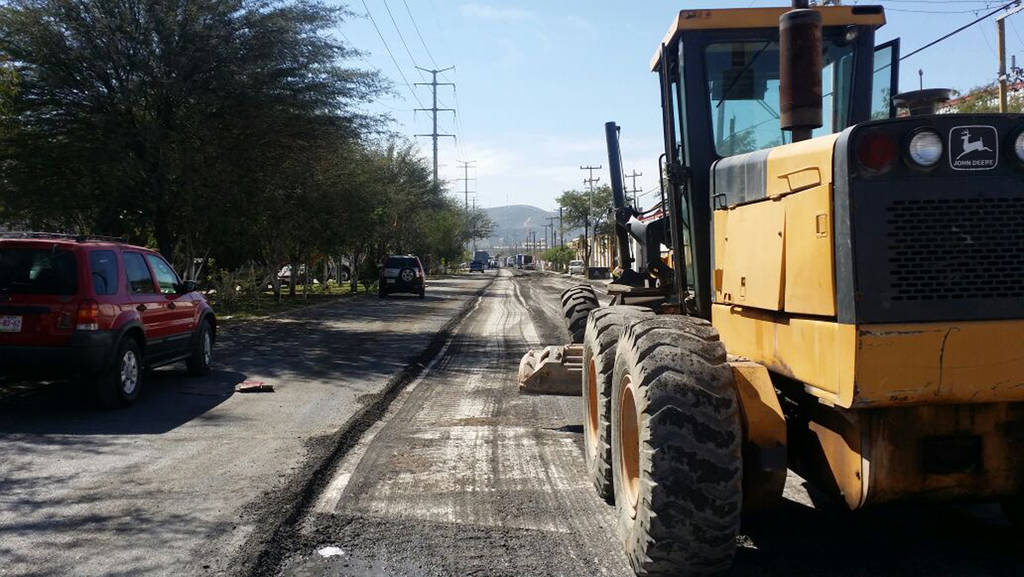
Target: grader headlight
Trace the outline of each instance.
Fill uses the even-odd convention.
[[[1024,163],[1024,130],[1021,130],[1016,137],[1014,143],[1014,150],[1016,157],[1018,161]]]
[[[936,165],[942,157],[943,149],[943,143],[941,137],[935,132],[931,130],[921,130],[912,136],[908,144],[907,152],[911,162],[920,167],[925,168],[930,168]],[[1020,137],[1017,142],[1021,142]]]

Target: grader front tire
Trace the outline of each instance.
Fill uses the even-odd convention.
[[[562,292],[562,305],[563,315],[570,338],[570,342],[576,344],[583,342],[588,315],[600,306],[594,289],[588,285],[579,285]]]
[[[615,357],[618,342],[625,327],[638,320],[655,317],[654,312],[648,308],[635,306],[611,306],[599,308],[590,314],[585,331],[583,351],[583,372],[582,389],[585,413],[584,424],[584,451],[588,475],[591,479],[598,494],[609,503],[613,503],[611,457],[611,436],[610,405]]]
[[[619,340],[613,376],[612,419],[612,462],[619,531],[631,566],[637,574],[655,576],[700,576],[721,574],[730,568],[740,524],[742,489],[741,423],[732,370],[726,362],[726,353],[716,331],[706,321],[682,316],[661,316],[632,324]]]

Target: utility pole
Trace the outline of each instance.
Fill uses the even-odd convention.
[[[559,206],[559,212],[558,221],[559,219],[560,246],[565,246],[564,239],[564,230],[562,222],[563,214],[563,207]]]
[[[593,251],[589,239],[589,223],[593,209],[592,205],[594,184],[600,180],[600,177],[594,178],[593,175],[594,170],[601,170],[603,166],[593,166],[591,165],[585,166],[580,165],[580,169],[589,171],[589,177],[582,182],[589,186],[587,219],[586,217],[585,221],[584,249],[586,257],[586,264],[587,270],[586,277],[589,278],[589,269],[591,262],[591,258]]]
[[[458,163],[464,172],[464,177],[456,180],[460,180],[464,181],[464,194],[465,198],[464,203],[465,208],[468,212],[469,204],[469,194],[477,194],[468,190],[468,181],[477,179],[473,178],[468,178],[468,171],[476,161],[458,161]]]
[[[455,138],[454,134],[439,134],[437,124],[437,113],[442,111],[455,113],[455,109],[437,107],[437,86],[450,86],[455,87],[454,83],[447,82],[437,83],[437,74],[443,72],[454,69],[454,66],[439,70],[422,68],[417,66],[416,69],[432,73],[432,81],[428,83],[414,83],[418,86],[432,86],[432,107],[428,109],[422,108],[414,109],[418,111],[432,112],[432,116],[433,130],[431,134],[417,134],[416,137],[431,137],[433,142],[433,182],[436,186],[438,182],[438,137],[450,137]]]
[[[632,190],[625,191],[633,193],[633,202],[635,210],[639,210],[637,193],[641,191],[637,188],[636,182],[636,178],[641,176],[644,174],[641,172],[637,172],[635,169],[631,171],[631,174],[625,175],[624,174],[624,178],[630,178],[632,181]]]
[[[1018,5],[996,18],[997,28],[998,60],[998,81],[999,113],[1006,113],[1008,108],[1007,89],[1006,56],[1005,35],[1005,19],[1011,15],[1015,14],[1024,9],[1024,5]]]
[[[551,226],[551,243],[547,248],[552,248],[557,244],[558,240],[557,234],[554,227],[554,221],[558,219],[560,224],[560,217],[551,216],[553,217],[546,217],[549,222],[547,226]]]

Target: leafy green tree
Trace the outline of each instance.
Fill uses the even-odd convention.
[[[952,103],[950,107],[956,112],[963,114],[998,113],[999,107],[998,84],[989,84],[991,85],[979,86],[971,89],[964,95]],[[1009,93],[1007,101],[1008,112],[1017,113],[1024,111],[1024,99],[1017,93]]]
[[[571,247],[565,246],[557,246],[548,249],[543,254],[542,258],[547,261],[553,264],[560,270],[564,270],[567,266],[569,262],[575,258],[575,254]]]
[[[206,245],[208,250],[224,250],[223,261],[236,260],[258,235],[251,227],[271,218],[264,210],[286,206],[299,185],[284,179],[312,172],[311,153],[327,142],[355,138],[375,121],[356,112],[356,105],[382,91],[379,75],[343,67],[341,63],[355,53],[330,33],[348,13],[315,0],[272,1],[268,0],[11,0],[0,7],[0,53],[10,60],[20,82],[8,112],[18,129],[2,136],[6,179],[0,185],[0,203],[38,226],[120,234],[139,242],[153,241],[168,257],[183,245]]]
[[[608,216],[613,208],[613,200],[611,188],[605,185],[595,188],[593,192],[572,190],[564,191],[557,200],[563,211],[563,221],[567,228],[584,228],[584,262],[589,264],[592,251],[592,237],[598,234],[605,234],[612,230]]]

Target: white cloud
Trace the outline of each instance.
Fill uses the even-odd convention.
[[[518,22],[534,19],[536,15],[532,12],[524,9],[512,7],[499,7],[481,3],[469,3],[461,5],[461,12],[464,17],[483,20],[487,20],[507,22]]]

